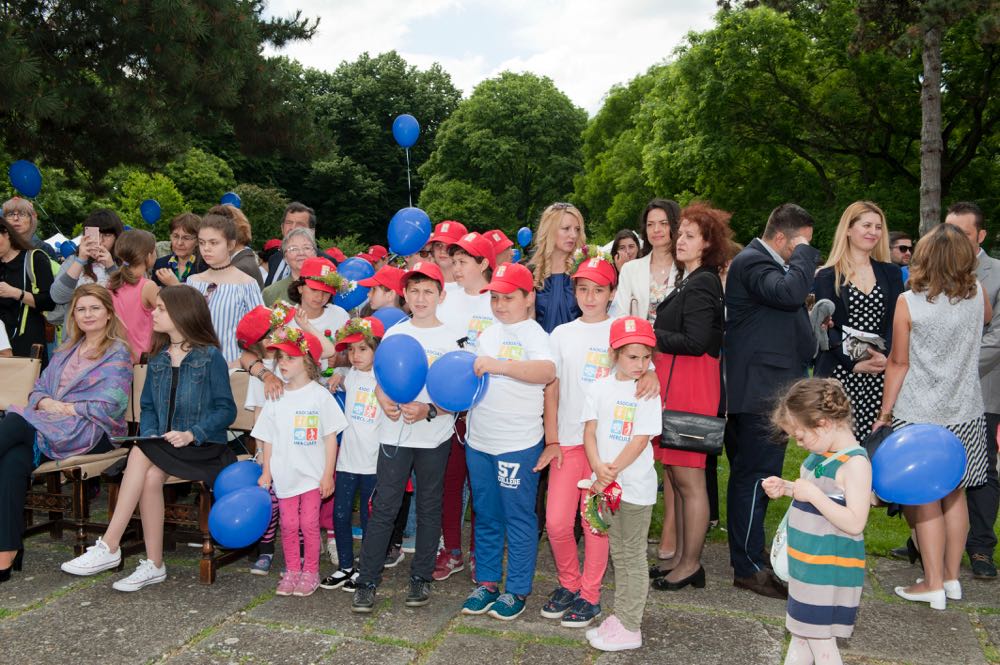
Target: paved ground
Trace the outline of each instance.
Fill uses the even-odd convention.
[[[707,588],[670,593],[651,591],[643,627],[645,646],[639,651],[605,655],[589,648],[581,631],[565,629],[539,616],[539,606],[556,581],[551,556],[543,542],[536,579],[536,592],[529,600],[527,611],[513,623],[461,615],[458,608],[471,587],[466,571],[435,585],[433,603],[414,610],[403,606],[409,561],[387,573],[374,615],[352,615],[349,593],[320,590],[310,598],[275,597],[276,576],[251,576],[243,565],[223,568],[215,585],[205,587],[197,582],[197,550],[181,548],[167,556],[168,581],[135,594],[121,594],[110,589],[117,572],[82,580],[60,573],[59,563],[69,557],[69,547],[40,535],[29,541],[24,571],[0,587],[0,663],[163,663],[190,665],[216,663],[325,663],[404,664],[524,663],[677,664],[780,663],[785,645],[784,603],[733,589],[725,545],[711,543],[706,550]],[[904,562],[878,558],[869,561],[869,575],[855,637],[841,644],[847,662],[866,665],[1000,663],[1000,584],[963,579],[966,599],[941,613],[894,598],[891,587],[910,582],[918,571]],[[613,571],[609,571],[604,598],[606,610],[612,605]]]

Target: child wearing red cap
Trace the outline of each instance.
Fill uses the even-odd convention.
[[[648,370],[657,339],[649,322],[637,317],[623,317],[612,322],[610,333],[612,374],[592,383],[587,390],[581,420],[584,424],[584,447],[593,472],[591,494],[620,497],[620,504],[612,516],[602,515],[611,524],[607,531],[615,574],[614,614],[586,634],[591,646],[604,651],[616,651],[639,648],[642,644],[640,628],[649,586],[646,539],[658,484],[650,438],[661,432],[661,403],[659,399],[640,399],[636,397],[636,383]]]
[[[374,353],[385,331],[382,322],[373,317],[350,319],[334,336],[337,352],[346,351],[351,366],[344,380],[345,397],[344,407],[348,425],[342,436],[337,461],[333,521],[334,531],[345,535],[337,541],[339,568],[331,575],[323,579],[320,585],[326,589],[342,588],[355,574],[352,538],[345,536],[352,531],[351,520],[355,496],[359,493],[360,519],[362,538],[367,532],[369,503],[375,488],[378,453],[378,428],[382,419],[382,411],[375,394],[377,385],[373,370]]]
[[[544,386],[555,378],[555,366],[547,335],[529,314],[535,298],[531,273],[523,265],[506,263],[497,268],[490,282],[482,291],[490,293],[492,309],[497,322],[482,333],[477,344],[476,374],[492,374],[490,386],[480,402],[469,411],[466,456],[475,512],[476,575],[479,585],[464,602],[462,611],[466,614],[488,614],[497,619],[512,620],[523,612],[527,595],[531,593],[538,548],[538,521],[535,509],[539,474],[532,470],[542,450]],[[505,592],[501,594],[498,587],[502,576],[502,562],[505,539],[507,544],[508,560]]]
[[[401,280],[405,271],[394,266],[387,265],[381,268],[371,277],[357,281],[359,285],[369,288],[368,301],[368,308],[373,312],[386,307],[400,308],[403,293]]]
[[[285,391],[279,399],[265,404],[251,433],[263,446],[263,471],[258,484],[269,489],[273,479],[275,493],[278,498],[283,549],[286,571],[278,585],[277,595],[310,596],[319,585],[320,527],[320,502],[333,493],[337,451],[336,435],[347,427],[343,412],[329,391],[317,382],[322,345],[316,337],[299,329],[281,328],[269,340],[267,348],[276,350],[277,363],[286,382]],[[300,557],[300,533],[304,551],[304,562]]]
[[[513,262],[513,243],[502,230],[496,229],[485,232],[484,236],[490,240],[494,247],[494,251],[496,258],[496,264],[499,265],[509,262]]]
[[[445,289],[450,292],[459,288],[453,275],[453,263],[449,252],[450,246],[468,233],[467,228],[459,222],[452,220],[444,220],[435,226],[434,231],[429,239],[432,260],[440,267],[445,281]]]
[[[302,329],[319,339],[323,346],[321,370],[325,370],[327,366],[326,358],[333,356],[335,352],[333,343],[325,338],[324,331],[337,331],[351,318],[343,308],[333,303],[333,298],[339,294],[351,292],[350,282],[338,274],[332,262],[323,257],[306,258],[302,265],[299,278],[288,284],[287,295],[290,301],[296,305],[296,313],[291,325]]]

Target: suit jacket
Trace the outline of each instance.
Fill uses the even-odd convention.
[[[283,259],[283,253],[280,251],[276,251],[268,258],[268,273],[267,277],[264,281],[264,287],[271,285],[275,280],[276,271]]]
[[[654,327],[659,351],[676,355],[700,356],[706,353],[717,359],[720,355],[723,338],[724,306],[722,285],[717,273],[706,268],[698,268],[679,283],[676,289],[658,306]]]
[[[992,414],[1000,414],[1000,261],[991,257],[984,252],[979,258],[977,277],[983,285],[993,310],[993,317],[985,328],[980,356],[980,375],[985,411]]]
[[[725,355],[728,413],[769,414],[775,400],[790,383],[806,375],[807,365],[815,351],[815,340],[805,302],[812,289],[814,272],[819,255],[818,250],[806,244],[798,245],[791,255],[788,271],[775,260],[759,239],[754,239],[732,262],[727,278],[725,297],[726,309]]]
[[[846,299],[846,289],[842,284],[839,296],[834,289],[834,268],[830,267],[818,271],[815,280],[815,293],[817,301],[821,299],[831,300],[836,307],[832,318],[834,326],[828,330],[830,349],[819,353],[816,361],[815,376],[831,377],[837,364],[852,372],[855,362],[842,352],[842,327],[848,325],[849,315]],[[901,271],[899,267],[891,263],[885,263],[871,260],[871,265],[878,285],[885,297],[885,312],[879,326],[879,334],[886,342],[886,356],[891,348],[893,322],[896,303],[900,294],[904,291]]]

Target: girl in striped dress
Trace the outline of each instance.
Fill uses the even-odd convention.
[[[863,532],[867,521],[871,488],[871,465],[853,434],[850,402],[839,381],[832,379],[804,379],[793,385],[780,402],[773,416],[773,422],[810,453],[802,465],[799,479],[791,482],[772,475],[761,483],[769,497],[793,496],[787,524],[787,542],[789,581],[786,627],[793,634],[784,665],[840,665],[842,661],[835,639],[851,637],[862,591],[865,563]]]

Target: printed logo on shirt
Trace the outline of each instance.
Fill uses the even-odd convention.
[[[319,437],[320,416],[318,410],[312,410],[308,411],[297,411],[294,417],[293,441],[294,445],[313,446],[317,444]]]
[[[359,388],[355,393],[353,405],[351,409],[351,418],[356,421],[362,423],[369,424],[373,423],[377,415],[378,403],[374,391],[363,388]]]
[[[583,382],[591,382],[609,375],[611,371],[611,363],[609,354],[606,348],[592,347],[586,352],[585,364],[583,369],[582,378]]]
[[[613,417],[609,434],[609,438],[613,440],[627,442],[631,439],[634,428],[634,423],[637,405],[637,402],[631,402],[618,400],[615,405]]]
[[[427,349],[427,366],[429,367],[435,363],[433,362],[445,354],[444,353],[435,349]]]
[[[498,482],[502,488],[515,489],[519,487],[521,480],[517,475],[520,467],[520,463],[498,462]]]
[[[499,352],[497,357],[502,360],[515,361],[519,361],[523,359],[524,353],[524,347],[516,340],[504,340],[501,344]]]
[[[494,323],[492,317],[487,317],[480,315],[474,315],[469,322],[467,333],[468,339],[468,345],[474,349],[477,345],[477,341],[482,332],[491,326]]]

